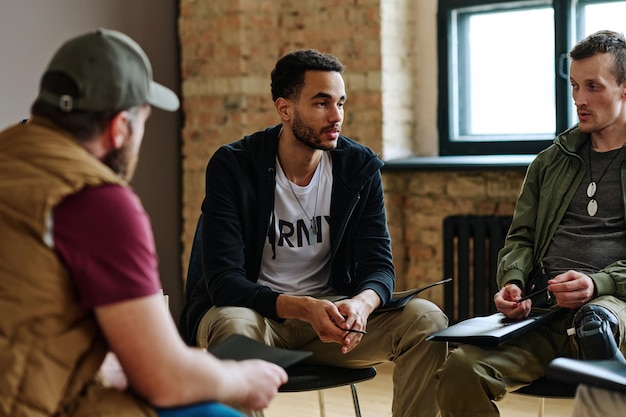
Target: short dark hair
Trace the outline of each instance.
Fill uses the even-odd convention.
[[[122,110],[101,112],[83,111],[74,111],[68,112],[60,110],[57,106],[51,105],[38,98],[31,107],[31,115],[44,117],[71,134],[76,138],[82,141],[87,141],[102,133],[112,118]],[[75,97],[78,93],[78,88],[72,79],[59,72],[48,72],[42,78],[41,83],[41,87],[60,95],[64,93]]]
[[[281,97],[293,100],[297,100],[304,84],[304,79],[306,71],[330,71],[342,73],[344,69],[343,65],[335,56],[312,49],[306,50],[299,50],[288,53],[279,59],[271,73],[271,89],[273,102]]]
[[[614,58],[614,63],[612,71],[619,85],[626,81],[626,39],[622,33],[606,30],[600,30],[588,36],[576,44],[569,53],[570,58],[575,61],[584,59],[600,53],[610,53]]]

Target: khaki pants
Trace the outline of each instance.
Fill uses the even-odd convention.
[[[276,347],[312,351],[313,355],[307,362],[312,363],[356,368],[376,365],[385,362],[394,362],[393,382],[394,386],[392,410],[393,417],[430,417],[439,415],[435,397],[435,386],[434,373],[443,363],[447,354],[446,343],[425,341],[426,336],[447,327],[447,317],[436,305],[427,300],[415,298],[409,302],[404,309],[370,316],[367,326],[367,333],[356,348],[346,355],[342,354],[340,345],[335,343],[322,343],[313,329],[307,322],[289,319],[281,323],[264,318],[251,309],[239,307],[213,307],[205,314],[199,326],[197,342],[200,347],[208,347],[234,333],[242,334]]]
[[[507,392],[515,390],[545,375],[546,368],[550,361],[557,357],[577,358],[577,349],[574,336],[567,335],[567,329],[572,327],[573,319],[576,309],[556,319],[552,322],[505,344],[493,349],[480,348],[472,345],[462,345],[452,351],[448,359],[436,376],[439,381],[437,388],[437,398],[443,417],[461,416],[486,417],[495,417],[500,415],[494,402],[504,397]],[[611,296],[604,296],[593,300],[593,304],[602,305],[614,313],[620,322],[621,350],[624,351],[624,344],[626,316],[626,303]]]
[[[626,409],[626,393],[599,388],[581,384],[578,386],[571,417],[624,417]]]

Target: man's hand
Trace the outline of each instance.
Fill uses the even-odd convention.
[[[294,318],[308,322],[314,329],[323,343],[337,343],[342,345],[342,353],[348,353],[357,346],[363,336],[363,333],[353,332],[357,330],[365,332],[368,318],[372,311],[378,307],[381,301],[377,294],[371,290],[366,290],[352,298],[341,300],[335,303],[322,299],[305,296],[294,296],[282,294],[277,299],[276,309],[279,317],[284,318]]]
[[[342,343],[342,353],[348,353],[356,347],[364,335],[363,333],[349,331],[354,329],[365,333],[367,326],[367,322],[370,315],[380,304],[381,300],[375,292],[371,290],[366,290],[352,298],[341,300],[335,303],[345,320],[341,328],[345,330]]]
[[[558,306],[572,309],[577,308],[585,304],[593,298],[595,293],[595,286],[593,281],[589,276],[576,271],[570,270],[558,275],[548,281],[548,290],[553,294],[557,301]]]
[[[230,361],[224,361],[223,364],[227,367],[232,367],[232,369],[225,371],[235,388],[231,391],[238,393],[239,397],[231,400],[230,405],[235,406],[241,406],[253,410],[261,410],[269,406],[270,403],[277,393],[279,387],[288,381],[286,371],[278,366],[271,363],[260,360],[245,360],[240,362]]]
[[[522,290],[515,283],[511,283],[505,285],[499,292],[494,295],[494,302],[497,310],[509,318],[516,319],[521,319],[527,317],[530,313],[532,303],[530,299],[519,302],[518,301],[522,296]]]
[[[281,294],[277,300],[276,308],[278,316],[282,318],[294,318],[308,322],[312,326],[322,342],[328,343],[332,342],[342,344],[346,333],[344,329],[346,320],[335,304],[328,300],[315,298],[306,296],[296,296]]]
[[[332,342],[342,344],[344,344],[347,326],[346,321],[346,315],[341,312],[337,305],[327,300],[316,300],[319,302],[318,306],[319,306],[318,310],[313,312],[310,319],[307,319],[316,331],[322,342]]]

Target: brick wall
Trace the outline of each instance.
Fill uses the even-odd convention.
[[[209,158],[219,146],[279,122],[271,100],[269,74],[279,56],[294,49],[313,48],[336,55],[347,67],[344,75],[348,97],[343,131],[346,135],[370,147],[382,156],[415,153],[414,136],[425,129],[415,124],[413,115],[420,112],[416,105],[413,80],[419,51],[411,46],[415,36],[406,32],[414,25],[418,2],[406,0],[311,0],[289,1],[265,0],[181,0],[179,24],[184,121],[183,134],[183,201],[182,262],[185,276],[193,233],[204,192],[204,169]],[[441,226],[444,215],[461,213],[510,214],[522,179],[521,172],[437,172],[384,173],[389,222],[398,277],[397,289],[404,289],[441,279]],[[425,296],[439,302],[438,290],[431,290]]]
[[[408,172],[404,173],[390,172],[383,174],[389,228],[392,239],[392,247],[397,277],[397,289],[402,290],[422,286],[448,277],[443,277],[443,256],[442,229],[444,217],[455,214],[468,214],[503,215],[512,214],[524,173],[517,171],[462,171]],[[423,296],[441,305],[443,296],[441,286],[427,291]]]

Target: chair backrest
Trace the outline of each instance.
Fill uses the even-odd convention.
[[[444,311],[452,324],[471,317],[486,315],[496,312],[492,297],[497,291],[496,274],[498,253],[503,246],[512,220],[512,216],[478,215],[453,215],[444,219],[443,230],[443,269],[445,277],[454,277],[453,282],[444,286]]]
[[[199,282],[201,282],[203,273],[202,260],[202,214],[200,214],[194,235],[190,256],[185,287],[185,300],[188,301],[194,289]]]

